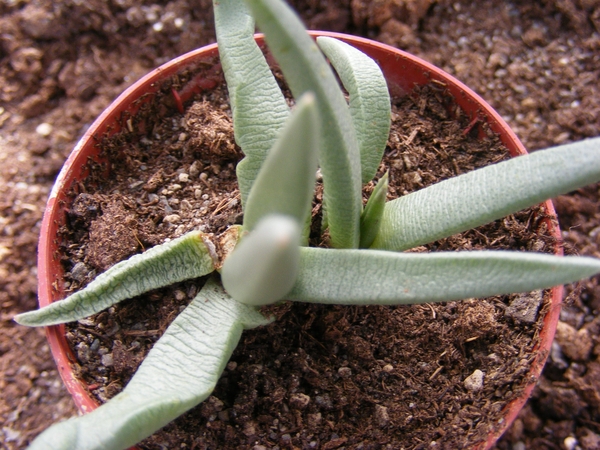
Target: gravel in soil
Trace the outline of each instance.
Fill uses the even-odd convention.
[[[0,388],[0,441],[3,448],[20,449],[51,422],[74,414],[74,408],[58,380],[40,331],[22,330],[10,321],[13,314],[36,307],[35,250],[43,206],[54,178],[75,141],[96,116],[126,86],[162,62],[213,40],[210,2],[121,0],[117,1],[16,1],[0,3],[0,188],[2,208],[0,242]],[[600,134],[600,7],[597,1],[570,0],[465,2],[444,0],[423,2],[388,0],[376,1],[292,1],[311,28],[355,32],[404,48],[451,72],[481,95],[504,116],[528,148],[534,150],[555,143],[566,142]],[[563,326],[535,396],[497,447],[504,449],[527,449],[600,448],[600,430],[598,312],[600,293],[597,277],[571,287],[561,317]],[[560,198],[556,203],[569,251],[598,257],[600,216],[599,189],[595,186]]]

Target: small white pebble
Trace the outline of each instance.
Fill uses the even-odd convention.
[[[342,378],[348,378],[352,376],[352,370],[348,367],[340,367],[338,370],[338,375]]]
[[[568,58],[564,57],[558,60],[558,63],[563,66],[566,66],[570,64],[570,62]]]
[[[564,439],[564,445],[567,450],[575,450],[578,444],[578,442],[576,438],[571,436],[569,436]]]
[[[3,429],[2,429],[5,439],[6,442],[19,442],[22,440],[21,433],[8,427],[3,427]]]
[[[103,366],[108,367],[113,366],[114,363],[113,356],[111,353],[107,353],[107,354],[102,355],[101,360]]]
[[[180,173],[178,177],[178,178],[181,183],[185,183],[189,182],[189,175],[186,173]]]
[[[471,375],[464,380],[464,385],[467,390],[475,392],[481,390],[483,387],[483,382],[485,374],[480,369],[476,369]]]
[[[554,138],[553,142],[556,144],[561,144],[566,142],[570,137],[570,133],[566,131],[559,134],[559,135]]]
[[[161,32],[164,28],[164,24],[161,22],[157,22],[153,24],[152,27],[155,32]]]
[[[46,122],[42,123],[37,126],[35,131],[40,135],[46,137],[50,135],[52,133],[53,129],[52,125]]]
[[[181,217],[179,215],[175,214],[171,214],[164,217],[163,221],[169,223],[178,223],[181,219]]]
[[[291,394],[289,403],[292,408],[297,409],[304,409],[310,403],[311,399],[308,395],[301,393]]]
[[[526,445],[521,441],[517,441],[519,442],[514,443],[512,449],[513,450],[527,450],[526,447]]]
[[[183,27],[185,23],[183,19],[178,17],[174,19],[174,23],[175,27],[179,29],[183,28]]]
[[[197,177],[201,170],[201,164],[196,159],[191,165],[188,171],[190,176],[194,178]]]
[[[394,367],[390,364],[386,364],[382,369],[383,371],[388,373],[393,371],[394,369]]]
[[[150,9],[146,11],[145,17],[148,22],[153,22],[157,20],[158,18],[156,11]]]
[[[91,327],[95,327],[96,325],[96,324],[93,320],[84,318],[77,321],[80,324],[84,326]]]
[[[388,411],[387,407],[380,405],[375,405],[375,417],[380,427],[384,427],[388,425],[390,420]]]

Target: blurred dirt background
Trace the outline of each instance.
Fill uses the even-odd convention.
[[[36,243],[46,198],[63,161],[93,119],[127,86],[158,65],[182,53],[214,41],[210,0],[93,0],[0,0],[0,448],[20,449],[52,422],[75,414],[75,409],[60,381],[42,332],[17,326],[10,320],[14,314],[36,307]],[[348,32],[370,37],[409,51],[450,72],[484,97],[508,122],[529,150],[600,135],[600,0],[479,1],[419,0],[297,0],[292,2],[310,28]],[[534,395],[511,429],[498,444],[497,449],[600,449],[600,295],[599,276],[569,288],[553,351]],[[600,257],[600,186],[593,186],[556,200],[568,252]]]

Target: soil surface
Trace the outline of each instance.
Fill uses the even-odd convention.
[[[41,332],[16,326],[10,317],[36,306],[35,249],[45,200],[60,166],[83,131],[100,112],[125,87],[156,66],[177,55],[214,40],[210,4],[207,0],[147,2],[133,0],[91,1],[10,1],[0,3],[0,165],[1,182],[0,288],[0,441],[4,449],[24,448],[29,441],[52,422],[75,414],[75,409],[60,382]],[[600,3],[594,0],[496,1],[376,1],[294,1],[310,28],[350,32],[371,37],[407,50],[451,72],[490,102],[503,115],[529,150],[600,134]],[[600,449],[600,317],[600,289],[597,277],[568,288],[554,350],[530,402],[497,447],[501,449]],[[598,185],[561,197],[555,202],[569,251],[600,257],[600,209]]]
[[[536,343],[537,329],[549,304],[540,291],[528,296],[514,295],[436,305],[401,307],[357,307],[286,304],[271,309],[278,320],[270,325],[244,334],[212,397],[139,445],[146,450],[181,447],[234,449],[264,446],[268,448],[400,448],[421,447],[435,441],[442,448],[464,448],[483,439],[503,417],[502,407],[520,393],[527,380],[526,368],[534,356],[529,351]],[[232,140],[232,125],[225,86],[199,94],[183,114],[163,106],[173,98],[167,81],[153,102],[147,103],[130,128],[101,141],[101,154],[110,161],[110,176],[103,165],[92,164],[90,176],[75,186],[74,203],[62,232],[60,258],[67,274],[69,292],[75,291],[109,266],[158,242],[178,237],[189,230],[200,228],[217,242],[228,226],[239,221],[241,213],[233,167],[242,155]],[[471,119],[457,109],[451,96],[436,84],[417,90],[411,96],[393,100],[390,138],[376,179],[389,170],[390,199],[509,157],[495,134],[479,140],[479,127],[469,127]],[[122,390],[162,331],[204,284],[205,278],[150,292],[68,326],[67,338],[76,357],[75,371],[98,401],[104,402]],[[554,251],[554,238],[547,235],[542,211],[535,208],[413,250],[500,249]],[[310,245],[324,245],[320,229],[322,187],[318,182]],[[470,381],[480,375],[486,378],[475,385]],[[365,186],[365,202],[374,185]],[[455,118],[447,111],[459,111]]]

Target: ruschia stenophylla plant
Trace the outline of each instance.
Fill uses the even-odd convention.
[[[553,197],[600,180],[600,139],[592,139],[541,151],[473,171],[386,203],[388,176],[382,176],[364,208],[361,187],[377,174],[390,129],[390,101],[384,77],[375,62],[349,45],[330,38],[311,39],[295,14],[280,0],[214,0],[214,11],[219,50],[231,101],[235,138],[246,156],[236,167],[244,214],[243,227],[230,230],[236,248],[220,260],[210,237],[196,230],[115,265],[82,290],[44,308],[15,317],[19,324],[45,326],[79,320],[141,293],[176,282],[221,272],[210,277],[191,304],[173,321],[121,393],[91,413],[52,426],[33,442],[31,449],[123,449],[135,444],[209,397],[244,329],[270,324],[272,319],[262,315],[258,306],[285,300],[351,305],[398,304],[453,300],[535,290],[581,279],[600,272],[600,261],[591,258],[563,257],[535,253],[494,251],[419,253],[401,253],[408,249],[482,225]],[[324,190],[323,204],[332,248],[309,248],[306,241],[317,170],[321,170]],[[297,103],[291,111],[254,37],[255,20],[280,67]],[[338,83],[338,77],[349,96],[347,102]]]

